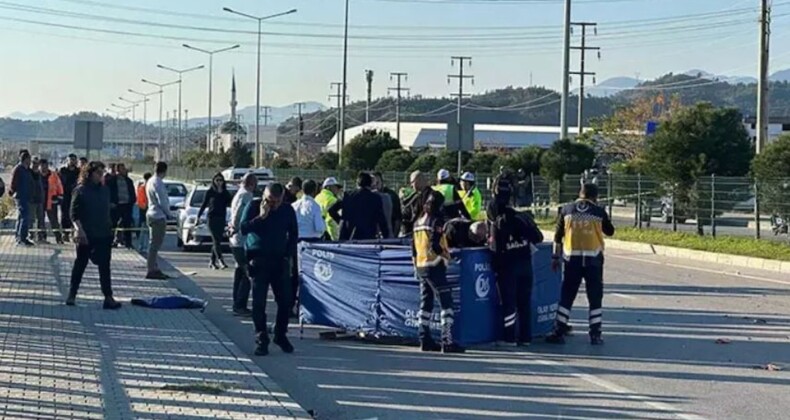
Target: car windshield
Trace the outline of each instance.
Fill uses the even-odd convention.
[[[202,204],[208,189],[199,189],[194,192],[190,200],[190,207],[195,207],[199,208]],[[235,195],[238,190],[238,187],[229,185],[228,190],[232,196]]]
[[[183,184],[166,184],[167,191],[168,197],[186,197],[188,192],[186,188]]]

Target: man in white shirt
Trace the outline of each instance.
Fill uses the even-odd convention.
[[[326,232],[326,224],[322,214],[321,206],[314,200],[318,192],[318,185],[314,180],[309,180],[303,183],[302,188],[303,196],[292,204],[296,214],[300,241],[304,241],[311,242],[320,240]],[[297,255],[293,257],[291,271],[292,289],[294,293],[294,302],[298,302],[299,271]]]
[[[150,233],[150,242],[147,260],[147,272],[146,279],[152,279],[165,280],[171,277],[163,273],[158,265],[158,253],[164,240],[166,232],[167,219],[172,217],[170,211],[169,198],[167,193],[167,189],[163,181],[167,173],[167,164],[164,162],[157,162],[155,166],[155,175],[149,179],[146,185],[146,194],[148,202],[148,209],[146,213],[146,218]]]
[[[234,273],[233,296],[233,312],[235,316],[251,317],[252,313],[247,306],[251,289],[251,283],[247,269],[247,259],[244,246],[246,241],[245,236],[241,234],[240,227],[243,221],[241,220],[245,209],[254,198],[254,194],[257,184],[257,179],[254,174],[248,173],[242,179],[242,183],[241,187],[234,197],[231,204],[230,233],[231,231],[230,243],[232,252],[236,265]]]

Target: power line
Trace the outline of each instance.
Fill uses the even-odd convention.
[[[451,59],[451,65],[454,65],[457,61],[459,65],[459,73],[456,75],[448,75],[448,83],[453,79],[458,80],[458,93],[451,94],[451,97],[457,97],[457,120],[456,122],[458,126],[458,166],[457,171],[460,175],[462,168],[462,152],[463,146],[462,139],[462,107],[464,97],[469,97],[470,95],[464,93],[464,83],[467,79],[474,85],[474,76],[472,75],[464,74],[465,63],[471,66],[472,62],[472,57],[464,56],[453,56]]]

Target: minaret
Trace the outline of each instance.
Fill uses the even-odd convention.
[[[232,82],[231,101],[230,103],[231,107],[231,121],[235,123],[237,122],[236,114],[237,104],[236,86],[235,77],[235,69],[233,72]]]

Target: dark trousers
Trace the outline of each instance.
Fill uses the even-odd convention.
[[[35,225],[38,231],[36,237],[40,240],[46,239],[46,233],[45,216],[46,212],[44,203],[33,203],[33,215],[35,219],[36,223]]]
[[[567,331],[568,325],[570,319],[572,306],[578,293],[582,280],[584,280],[589,304],[589,323],[590,333],[600,333],[602,324],[603,273],[603,261],[589,258],[584,261],[580,258],[574,258],[570,261],[566,261],[564,265],[563,278],[560,303],[557,314],[557,328],[562,332]]]
[[[25,199],[16,199],[15,202],[18,212],[18,216],[15,229],[16,233],[16,241],[19,243],[28,240],[29,231],[31,224],[31,203]]]
[[[70,229],[72,229],[72,224],[70,214],[71,195],[64,194],[63,199],[59,206],[61,211],[60,214],[60,225],[65,232],[65,237],[67,241],[70,236]]]
[[[442,341],[448,344],[452,342],[452,338],[451,331],[454,319],[453,305],[451,285],[447,282],[446,268],[442,263],[438,266],[417,270],[417,274],[420,280],[420,309],[419,313],[420,323],[420,329],[419,334],[420,340],[430,339],[431,335],[430,330],[430,325],[434,304],[434,299],[438,295],[441,311]]]
[[[131,248],[132,246],[132,234],[131,229],[133,225],[133,215],[132,213],[134,204],[130,203],[125,204],[117,204],[113,212],[114,227],[121,230],[116,232],[116,236],[117,242],[121,243],[125,246]]]
[[[58,243],[62,242],[62,235],[61,230],[58,219],[58,206],[54,205],[53,204],[52,208],[46,211],[46,216],[54,233],[55,238]],[[41,239],[46,239],[47,235],[46,229],[38,235]]]
[[[222,240],[223,240],[226,227],[226,219],[223,217],[215,217],[209,216],[208,221],[208,225],[212,241],[211,258],[211,263],[216,264],[221,262],[224,263],[222,252]]]
[[[251,281],[248,274],[248,266],[245,251],[243,247],[233,247],[231,249],[236,265],[234,272],[233,297],[233,309],[247,309],[249,297],[251,289]]]
[[[72,269],[70,287],[70,296],[76,296],[86,268],[89,261],[93,262],[98,268],[99,274],[99,279],[103,295],[107,298],[111,298],[113,294],[111,283],[111,270],[110,270],[112,246],[113,238],[109,237],[107,238],[90,238],[87,244],[78,244],[76,248],[76,259]]]
[[[505,342],[530,342],[532,334],[531,321],[531,301],[533,285],[533,275],[531,262],[522,260],[504,263],[497,273],[497,282],[503,309],[504,333],[503,337]]]
[[[277,310],[274,331],[275,337],[282,337],[286,335],[291,308],[293,304],[292,299],[291,283],[288,278],[289,258],[260,256],[250,261],[249,270],[253,279],[252,290],[252,317],[258,344],[268,344],[269,340],[268,334],[266,309],[269,286],[271,286],[277,305]]]

